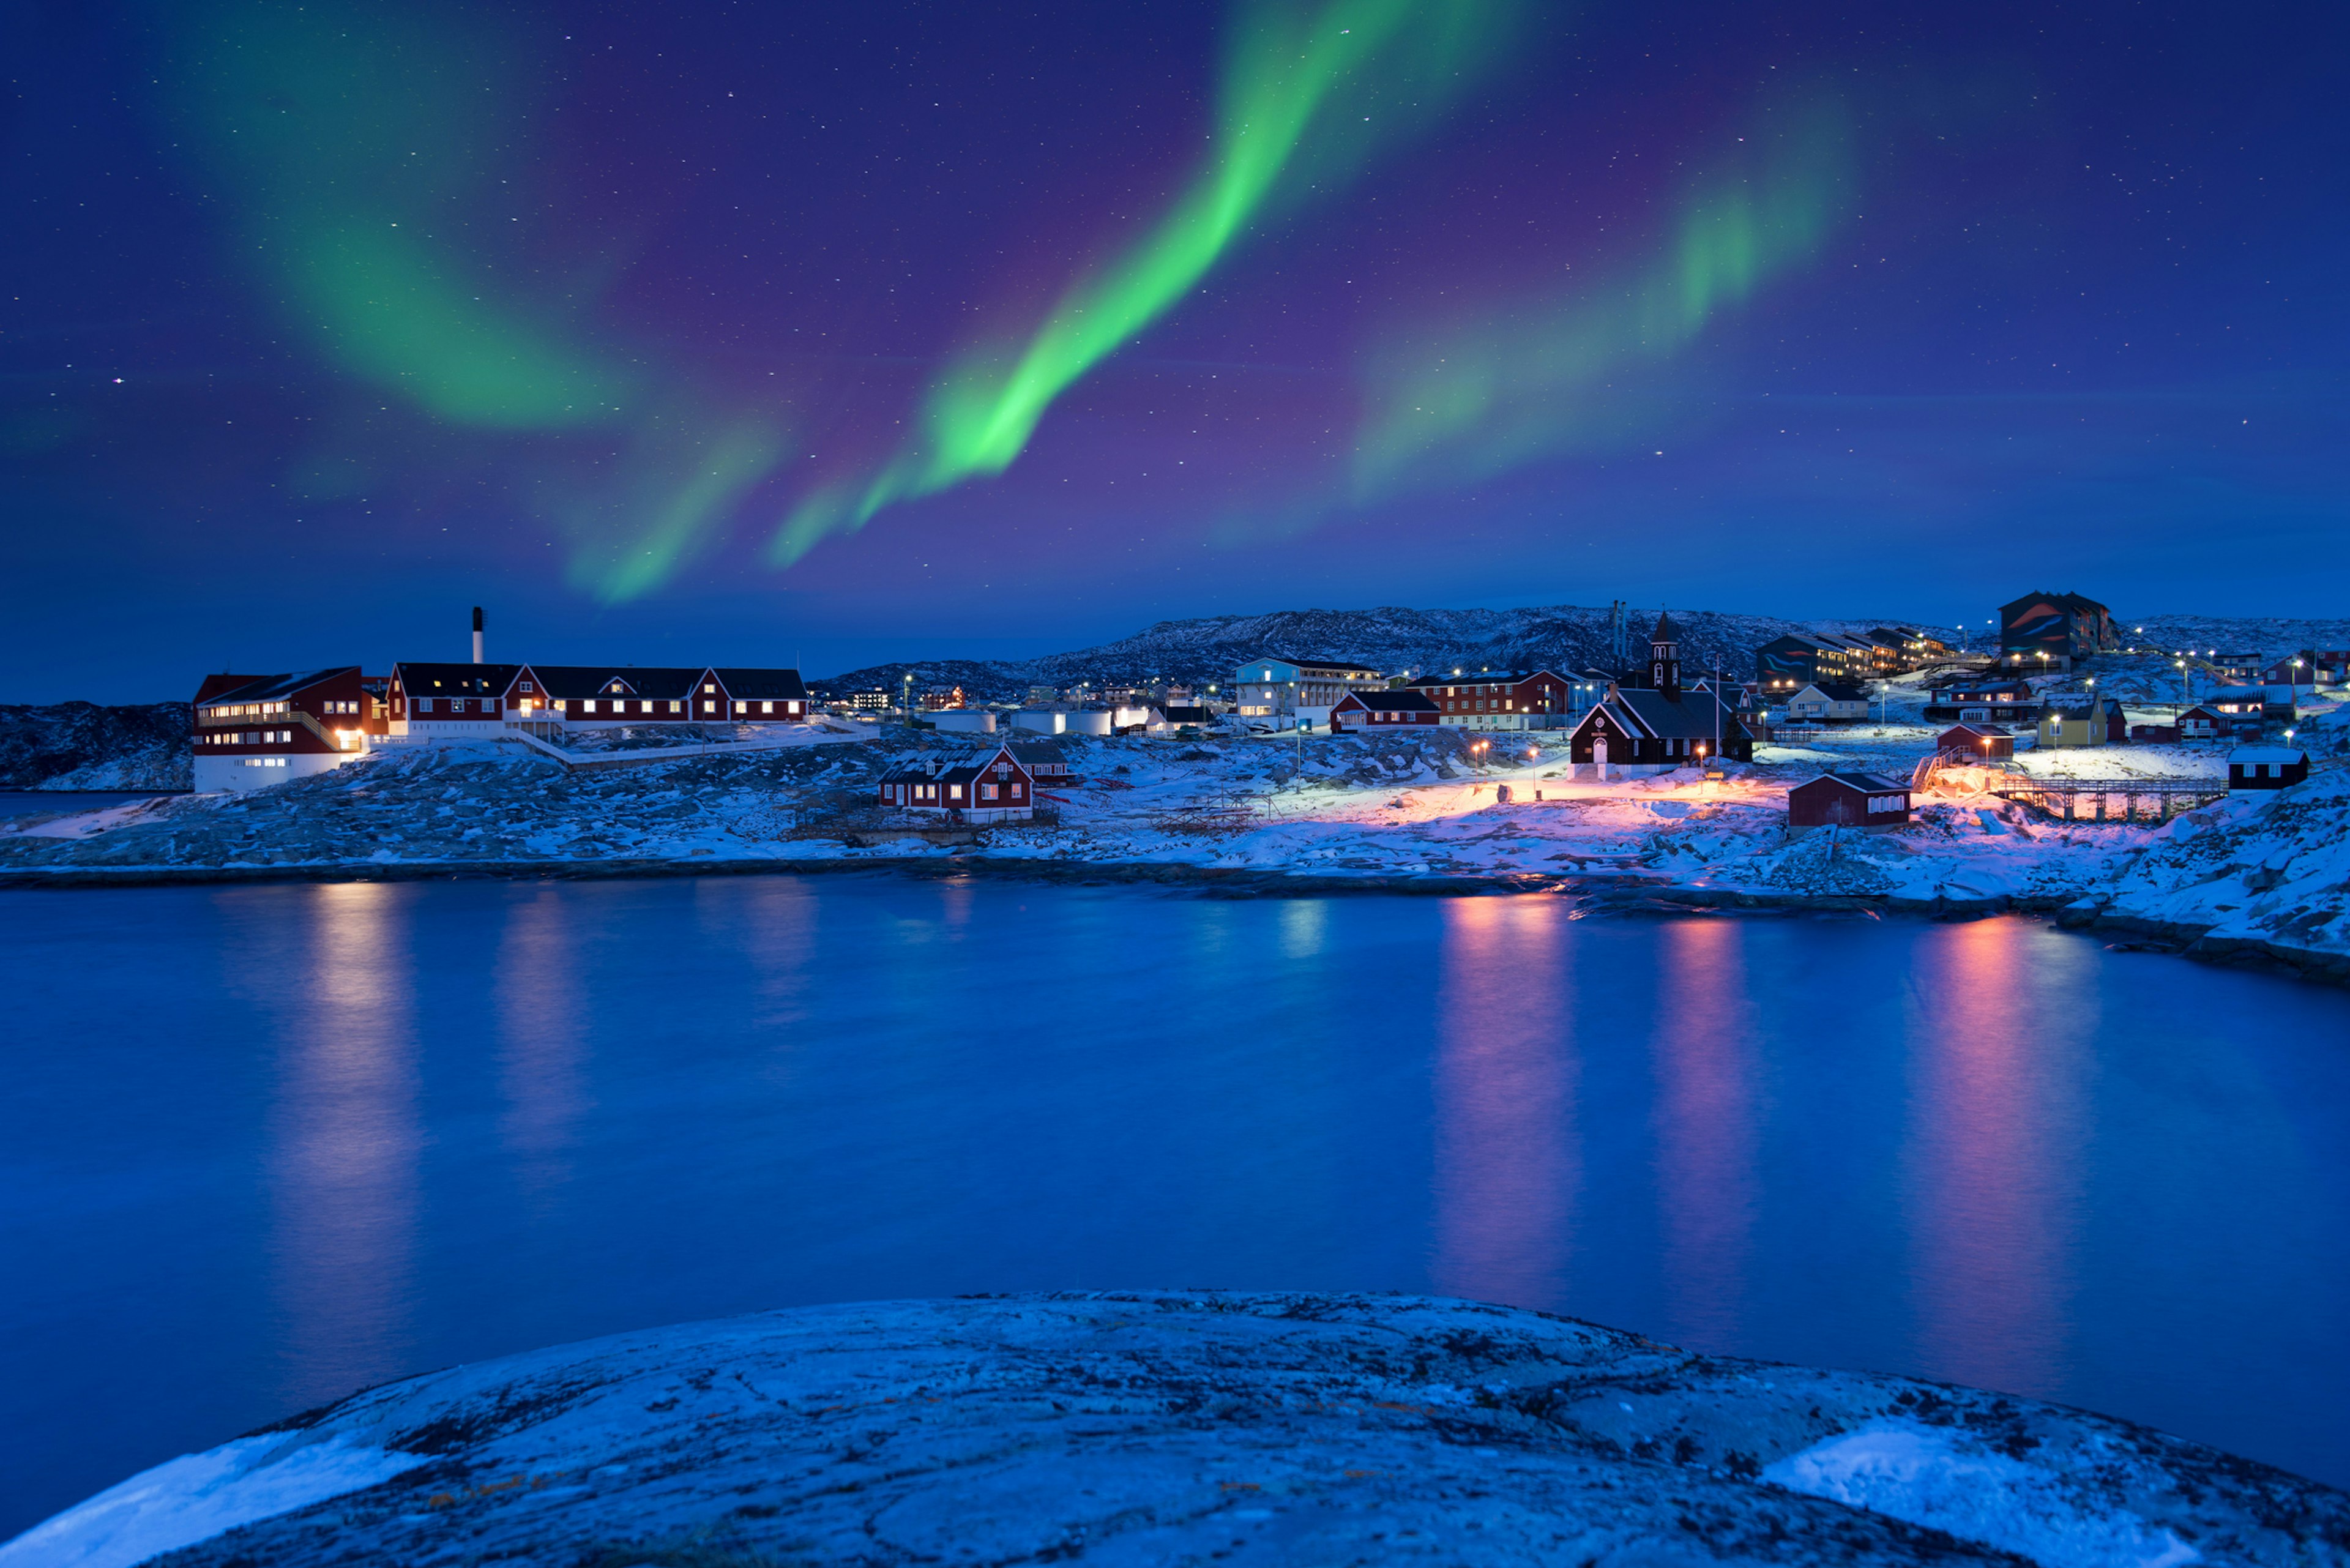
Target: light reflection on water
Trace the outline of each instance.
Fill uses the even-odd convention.
[[[1434,1095],[1436,1238],[1430,1283],[1441,1293],[1527,1304],[1547,1304],[1568,1300],[1567,1268],[1574,1248],[1581,1155],[1576,1134],[1577,1026],[1571,980],[1556,944],[1565,909],[1556,899],[1459,899],[1445,906],[1437,966],[1439,1034]]]
[[[282,1024],[276,1033],[276,1080],[268,1117],[269,1259],[273,1297],[283,1322],[282,1397],[296,1400],[328,1380],[375,1382],[408,1368],[415,1348],[412,1292],[419,1243],[421,1143],[418,1041],[406,973],[414,960],[388,889],[377,884],[346,884],[313,889],[302,925],[274,932],[287,943],[266,967],[269,1000]]]
[[[2350,1480],[2350,1355],[2337,1326],[2350,1252],[2350,995],[2099,948],[2034,923],[1583,919],[1556,898],[1228,901],[1020,885],[775,877],[597,884],[298,887],[0,895],[0,984],[15,1001],[0,1139],[0,1430],[45,1433],[37,1453],[0,1471],[0,1533],[149,1464],[386,1376],[610,1331],[804,1302],[990,1291],[1170,1284],[1454,1293],[1565,1312],[1719,1352],[1918,1372],[2109,1409],[2338,1481]]]
[[[1711,1350],[1741,1345],[1757,1204],[1759,1146],[1763,1117],[1755,1061],[1755,1000],[1747,993],[1743,960],[1744,923],[1718,919],[1684,921],[1663,928],[1650,1044],[1657,1079],[1655,1176],[1660,1220],[1660,1262],[1666,1288],[1663,1336]]]
[[[2036,945],[2022,921],[1986,921],[1948,928],[1922,956],[1909,1024],[1906,1199],[1914,1249],[1911,1285],[1919,1360],[1950,1379],[2053,1398],[2064,1391],[2070,1268],[2087,1131],[2080,1123],[2080,1075],[2100,1020],[2094,953],[2085,944]]]

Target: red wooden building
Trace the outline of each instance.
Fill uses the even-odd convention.
[[[1651,637],[1650,687],[1612,686],[1575,726],[1569,736],[1569,756],[1573,763],[1650,769],[1666,769],[1724,759],[1751,762],[1754,742],[1733,700],[1706,685],[1683,691],[1677,633],[1669,618],[1662,615]]]
[[[213,675],[202,681],[192,707],[193,788],[204,793],[256,788],[329,770],[364,754],[369,738],[387,732],[383,704],[370,693],[359,666],[271,676]]]
[[[1008,745],[998,745],[959,757],[928,754],[902,760],[885,772],[878,783],[879,804],[895,809],[920,814],[935,814],[947,820],[980,823],[1030,819],[1034,815],[1035,778]]]
[[[1910,820],[1910,795],[1907,785],[1878,774],[1862,772],[1828,773],[1789,790],[1788,816],[1790,829],[1840,826],[1879,830],[1906,826]]]
[[[1573,683],[1551,670],[1539,670],[1527,671],[1460,671],[1415,678],[1407,689],[1422,692],[1436,704],[1442,724],[1472,729],[1554,729],[1568,725],[1574,713]]]
[[[503,732],[508,693],[516,691],[525,668],[516,664],[401,662],[393,667],[388,689],[390,732],[395,735],[452,739],[473,737],[494,738]]]
[[[2012,732],[1998,725],[1984,723],[1960,723],[1942,732],[1937,740],[1937,751],[1945,756],[1960,757],[1980,761],[1996,757],[2012,757],[2014,753]]]
[[[1334,735],[1350,729],[1375,732],[1399,726],[1438,726],[1443,716],[1436,701],[1422,690],[1408,689],[1350,691],[1331,708],[1329,728]]]
[[[807,719],[810,697],[798,670],[728,667],[705,670],[694,704],[697,720],[742,723],[799,722]]]
[[[522,669],[514,691],[516,711],[539,712],[569,727],[607,727],[688,723],[698,720],[692,705],[706,670],[693,668],[532,665]],[[534,700],[539,706],[525,711],[520,704]]]

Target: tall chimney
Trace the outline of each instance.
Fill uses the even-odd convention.
[[[473,662],[477,665],[484,661],[484,615],[481,607],[473,607],[473,641],[472,646]]]

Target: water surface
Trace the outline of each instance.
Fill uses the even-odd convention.
[[[0,983],[9,999],[0,1135],[0,1537],[141,1467],[390,1376],[607,1332],[795,1303],[962,1292],[1149,1285],[1437,1291],[1563,1311],[1710,1350],[1945,1377],[2106,1409],[2336,1482],[2350,1482],[2350,995],[2102,947],[2033,922],[1582,919],[1559,897],[1227,901],[1138,892],[837,877],[562,883],[416,883],[0,893]]]

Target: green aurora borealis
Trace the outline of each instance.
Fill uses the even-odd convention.
[[[2211,537],[2258,537],[2295,594],[2334,581],[2350,465],[2340,423],[2349,121],[2337,109],[2343,13],[2303,0],[2224,11],[2003,0],[1949,8],[1552,0],[1046,0],[1023,13],[879,0],[855,7],[554,7],[539,0],[124,0],[19,16],[0,186],[14,224],[0,261],[0,431],[30,668],[53,669],[86,624],[123,625],[123,688],[158,658],[343,659],[351,627],[388,656],[481,601],[512,637],[681,639],[722,628],[753,664],[902,628],[1070,645],[1159,618],[1295,606],[1661,599],[1783,613],[1945,615],[1875,597],[1893,568],[1866,555],[1773,568],[1769,545],[1811,528],[1907,547],[1954,615],[2020,592],[2003,564],[1951,569],[1929,541],[1969,531],[2035,541],[2048,584],[2201,603]]]
[[[1080,278],[1024,345],[963,351],[925,400],[919,439],[868,480],[835,483],[800,504],[775,537],[770,557],[787,567],[833,533],[862,526],[885,506],[1005,470],[1021,453],[1048,407],[1068,386],[1174,306],[1245,234],[1283,188],[1324,189],[1343,181],[1378,151],[1426,124],[1503,54],[1519,16],[1511,0],[1336,0],[1308,12],[1260,4],[1241,13],[1228,53],[1208,164],[1148,234],[1099,270]]]

